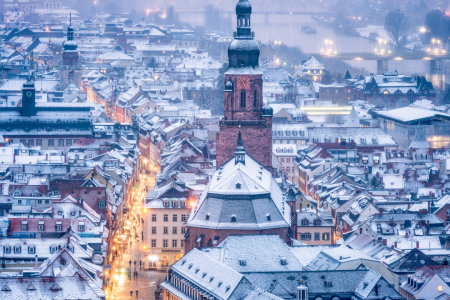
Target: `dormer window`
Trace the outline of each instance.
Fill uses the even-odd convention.
[[[38,226],[38,230],[40,231],[44,231],[44,221],[39,221]]]
[[[316,226],[320,226],[321,224],[321,220],[319,219],[315,219],[314,222],[315,227]]]
[[[236,189],[241,189],[241,183],[237,182],[239,183],[236,183]]]
[[[376,136],[372,137],[372,142],[373,144],[377,144],[378,142],[378,140]]]
[[[28,248],[28,253],[31,254],[35,254],[36,251],[35,246],[36,245],[29,245]]]
[[[267,214],[266,217],[267,221],[271,221],[271,217],[270,214]]]
[[[172,202],[172,206],[174,207],[178,207],[178,201],[177,200],[173,200]]]
[[[233,215],[231,217],[231,222],[236,222],[236,217],[237,216]]]
[[[80,221],[78,224],[78,230],[82,232],[85,230],[85,225],[84,221]]]
[[[6,254],[10,254],[11,252],[11,246],[9,245],[5,245],[3,248],[4,253]]]
[[[182,201],[181,202],[181,207],[184,208],[186,207],[186,201],[184,200]]]
[[[101,209],[105,209],[106,207],[106,202],[105,201],[101,201],[98,203],[98,207]]]
[[[168,200],[164,200],[163,205],[165,207],[169,207],[169,201]]]
[[[303,227],[304,226],[308,226],[309,222],[308,219],[302,219],[301,223]]]
[[[21,246],[19,245],[15,245],[14,248],[14,253],[21,253]]]
[[[209,213],[205,216],[205,220],[210,220],[210,213]]]
[[[55,226],[55,230],[57,231],[61,231],[62,229],[62,222],[61,221],[57,221]]]
[[[56,252],[57,248],[57,246],[55,245],[51,245],[50,248],[50,253],[53,254]]]

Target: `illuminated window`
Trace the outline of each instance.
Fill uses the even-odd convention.
[[[443,291],[443,286],[441,285],[438,286],[438,291],[441,292]]]
[[[386,91],[383,92],[383,94],[387,94],[386,95],[390,93],[386,90]]]

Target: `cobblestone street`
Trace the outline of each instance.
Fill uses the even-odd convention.
[[[144,270],[140,268],[140,260],[143,260],[142,242],[133,239],[130,251],[130,244],[124,254],[122,260],[118,258],[112,263],[112,279],[117,278],[117,284],[111,284],[107,290],[107,299],[155,299],[155,295],[154,292],[158,285],[165,279],[166,271]],[[131,270],[131,276],[127,276],[121,272],[121,268],[125,268]],[[139,273],[136,279],[133,274],[135,270]],[[141,224],[138,231],[142,228]],[[132,262],[130,268],[130,259]],[[136,261],[136,266],[134,265],[134,261]],[[138,295],[136,295],[136,290],[138,291]],[[131,295],[130,291],[134,293]]]

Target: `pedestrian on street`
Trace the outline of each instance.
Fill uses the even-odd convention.
[[[142,265],[142,260],[138,261],[140,262],[140,268]]]
[[[134,261],[134,265],[136,268],[136,263],[137,263],[135,259]]]
[[[136,271],[136,279],[138,276],[138,271]]]
[[[131,269],[131,264],[132,262],[130,258],[129,265]]]
[[[131,289],[130,292],[131,297],[132,297],[133,291]]]
[[[138,299],[138,290],[136,290],[136,296]]]

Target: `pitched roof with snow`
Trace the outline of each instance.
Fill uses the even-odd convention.
[[[259,230],[275,228],[286,228],[290,226],[290,208],[286,201],[280,188],[270,172],[263,167],[247,154],[244,154],[245,162],[236,162],[233,158],[215,172],[209,184],[198,200],[194,209],[192,209],[190,217],[187,223],[188,227],[224,229]]]

